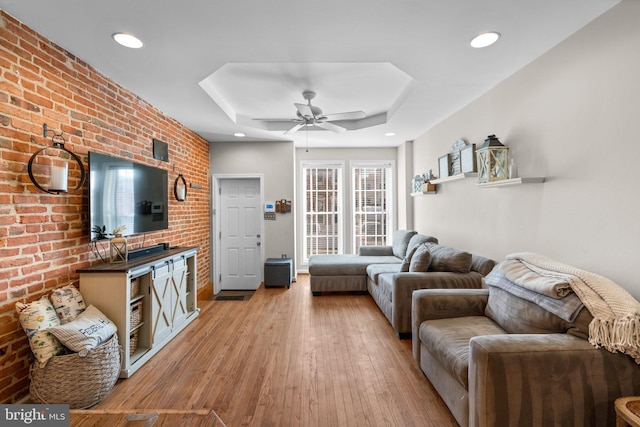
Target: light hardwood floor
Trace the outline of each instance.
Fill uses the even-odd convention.
[[[369,295],[327,295],[311,297],[308,275],[300,275],[290,289],[260,287],[249,301],[200,301],[201,313],[197,319],[129,379],[118,381],[111,394],[93,409],[214,409],[227,426],[431,426],[438,427],[457,426],[455,420],[413,359],[410,340],[398,340],[386,319]]]

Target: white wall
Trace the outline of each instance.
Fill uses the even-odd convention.
[[[397,191],[398,214],[397,229],[414,229],[413,218],[413,199],[410,195],[412,188],[411,183],[413,176],[413,141],[406,141],[397,147]]]
[[[345,186],[344,190],[347,195],[351,190],[351,178],[349,161],[374,160],[392,160],[396,165],[397,171],[397,154],[398,150],[395,148],[337,148],[333,149],[325,148],[311,148],[308,150],[301,148],[295,150],[296,156],[296,172],[297,188],[300,188],[299,180],[300,178],[300,162],[304,160],[337,160],[345,162],[345,172],[343,178]],[[300,260],[297,268],[301,271],[307,271],[308,266],[299,264],[302,259],[302,231],[300,228],[302,223],[301,218],[298,218],[297,243],[297,259]],[[350,221],[345,221],[345,234],[349,236],[351,232]],[[397,192],[397,173],[394,177],[394,192]],[[396,228],[397,220],[397,214],[394,218],[394,228]],[[397,212],[397,206],[394,202],[394,212]],[[300,194],[296,194],[297,200],[300,200]],[[295,210],[297,215],[301,214],[299,210]],[[345,252],[350,251],[350,248],[345,248]],[[348,215],[350,211],[348,210],[344,215]]]
[[[210,144],[210,162],[212,174],[264,174],[264,201],[274,201],[284,199],[293,201],[295,184],[294,179],[294,150],[292,142],[234,142],[214,143]],[[295,214],[276,214],[276,220],[264,220],[265,234],[263,241],[265,258],[280,258],[283,253],[295,259]],[[216,246],[212,244],[212,250]]]
[[[437,158],[447,152],[457,137],[480,145],[487,135],[494,133],[509,147],[517,162],[521,176],[547,176],[547,183],[494,189],[477,189],[473,178],[438,185],[438,195],[414,198],[414,224],[419,231],[437,236],[441,242],[501,260],[506,254],[517,251],[533,251],[610,278],[640,299],[640,276],[637,269],[640,252],[640,199],[638,188],[638,170],[640,159],[640,1],[626,0],[621,3],[472,103],[434,127],[414,141],[414,173],[420,173],[430,168],[437,172]]]

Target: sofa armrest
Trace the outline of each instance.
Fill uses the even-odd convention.
[[[469,360],[469,409],[470,425],[478,426],[515,425],[566,425],[595,426],[615,424],[614,402],[617,397],[640,394],[640,368],[630,357],[620,353],[611,353],[603,349],[597,349],[583,339],[566,334],[514,334],[510,335],[480,336],[471,338]]]
[[[359,248],[358,255],[363,256],[393,256],[393,250],[392,246],[384,246],[360,246]]]
[[[414,291],[411,300],[412,344],[414,357],[418,364],[420,359],[419,348],[419,328],[421,323],[427,320],[473,316],[482,316],[488,300],[489,289],[423,289]]]

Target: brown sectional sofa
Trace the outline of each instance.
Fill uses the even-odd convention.
[[[640,395],[640,367],[630,356],[595,347],[587,340],[592,316],[587,309],[578,304],[570,321],[551,313],[542,305],[514,295],[511,291],[495,286],[493,272],[487,277],[488,289],[430,289],[414,291],[412,304],[413,354],[417,363],[443,399],[461,426],[615,426],[614,401],[618,396]],[[571,303],[561,298],[559,306]]]
[[[410,338],[412,330],[411,325],[411,298],[413,290],[432,288],[481,288],[483,284],[483,276],[489,273],[495,264],[492,260],[438,244],[436,237],[424,235],[410,230],[399,230],[394,233],[392,246],[362,246],[358,254],[322,255],[314,255],[310,257],[309,264],[310,284],[314,296],[320,295],[324,292],[368,291],[390,323],[396,335],[400,338]],[[405,270],[411,259],[407,254],[412,255],[421,244],[429,245],[428,271],[401,271],[405,262]]]

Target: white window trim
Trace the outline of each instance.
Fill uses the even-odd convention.
[[[386,236],[387,242],[391,242],[392,234],[395,222],[395,203],[394,194],[395,182],[394,178],[396,173],[395,165],[395,161],[391,160],[351,160],[349,170],[351,186],[349,196],[351,200],[350,207],[350,218],[351,240],[350,245],[353,251],[355,250],[356,240],[355,225],[356,199],[354,195],[356,187],[354,169],[359,168],[372,168],[389,167],[390,171],[388,177],[389,181],[387,187],[387,211]]]
[[[341,188],[339,188],[338,226],[338,249],[339,253],[344,253],[345,241],[344,226],[345,208],[345,176],[346,172],[345,165],[345,161],[321,160],[304,160],[300,162],[299,172],[300,192],[300,204],[302,208],[300,211],[301,216],[300,220],[301,226],[301,265],[308,265],[308,259],[305,259],[306,231],[306,209],[305,205],[306,201],[305,173],[304,172],[306,168],[312,168],[323,167],[340,169]]]

